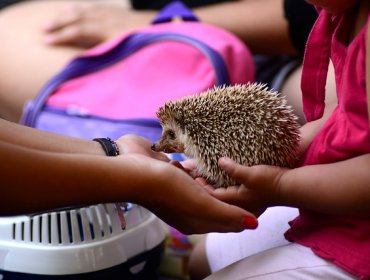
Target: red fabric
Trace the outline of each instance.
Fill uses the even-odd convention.
[[[333,16],[321,9],[319,17],[309,37],[305,57],[302,78],[302,88],[305,111],[309,120],[318,119],[322,114],[328,61],[329,53],[335,69],[338,104],[332,115],[311,144],[303,158],[301,165],[307,165],[331,163],[370,153],[370,133],[367,113],[365,64],[366,52],[366,29],[369,22],[350,43],[346,43],[346,37],[354,20],[351,11],[338,15]],[[301,210],[300,216],[291,222],[291,228],[286,234],[287,239],[308,246],[318,255],[329,260],[350,273],[363,279],[370,279],[370,219],[353,219],[329,216]]]

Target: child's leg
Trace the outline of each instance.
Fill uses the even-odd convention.
[[[302,69],[302,65],[290,73],[289,77],[285,80],[280,90],[282,94],[286,96],[289,104],[291,105],[295,113],[299,118],[300,123],[303,124],[305,123],[305,119],[303,111],[302,97],[302,93],[300,88]],[[326,95],[325,102],[326,106],[325,111],[327,112],[331,111],[337,102],[336,91],[335,78],[334,69],[332,63],[330,63],[329,66],[326,84]]]
[[[28,100],[35,97],[42,86],[70,60],[73,56],[82,50],[72,47],[62,46],[52,47],[48,47],[43,41],[42,25],[46,19],[50,19],[64,7],[66,1],[26,1],[18,4],[12,5],[0,11],[0,36],[1,40],[0,49],[0,117],[14,121],[18,121],[24,104]]]
[[[312,252],[311,249],[291,242],[290,244],[270,249],[246,258],[227,267],[206,278],[208,280],[222,280],[226,279],[231,280],[254,279],[265,280],[288,279],[317,280],[315,279],[358,279],[329,262],[319,257]]]
[[[259,227],[255,230],[246,230],[240,233],[212,233],[207,235],[205,240],[199,242],[192,253],[189,264],[191,279],[202,279],[212,272],[218,271],[232,263],[259,252],[289,243],[284,239],[284,233],[289,227],[288,222],[298,215],[298,210],[294,208],[282,207],[273,207],[266,210],[259,218]]]

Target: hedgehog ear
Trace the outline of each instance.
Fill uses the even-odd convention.
[[[167,123],[173,118],[172,114],[174,113],[172,104],[173,103],[169,102],[164,105],[165,106],[160,107],[156,113],[157,116],[162,124]]]
[[[159,120],[160,118],[161,123],[163,120],[163,113],[164,109],[165,108],[161,107],[156,111],[156,115]]]
[[[156,114],[157,118],[161,119],[161,113],[162,107],[160,107],[156,112]]]
[[[165,123],[169,121],[170,117],[170,111],[166,103],[163,107],[160,107],[156,114],[158,118],[159,118],[162,123]]]

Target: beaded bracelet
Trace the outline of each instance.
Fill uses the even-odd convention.
[[[100,143],[105,152],[107,156],[118,156],[119,154],[119,150],[118,146],[115,141],[111,140],[108,136],[107,138],[94,138],[93,141]]]

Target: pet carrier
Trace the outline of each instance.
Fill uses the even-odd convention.
[[[157,279],[157,273],[164,244],[165,234],[163,222],[152,213],[144,208],[135,204],[126,203],[120,205],[121,209],[117,208],[119,204],[103,204],[71,209],[64,209],[43,213],[30,215],[0,218],[0,280],[25,279],[29,280],[64,279],[80,280],[85,279],[146,279]],[[122,230],[118,212],[122,209],[126,222],[126,228]]]

